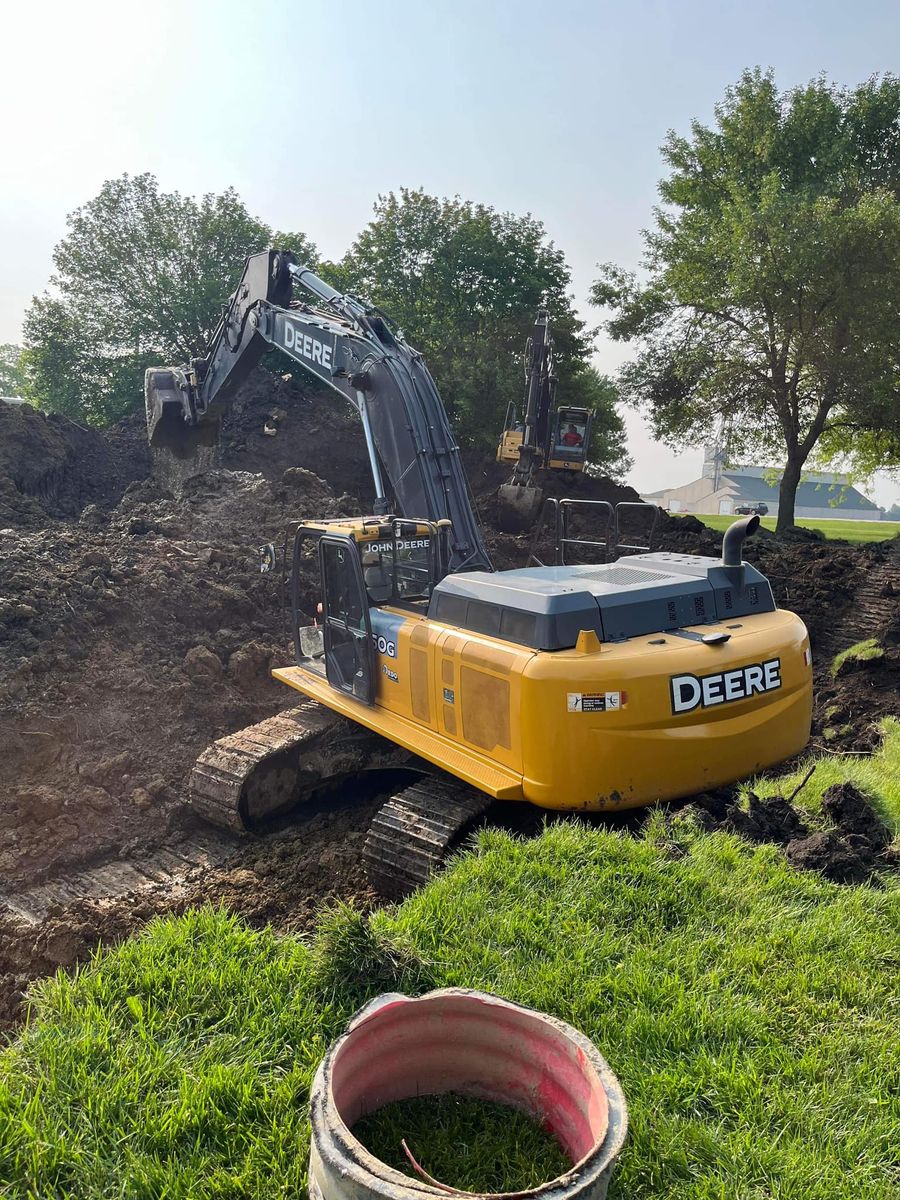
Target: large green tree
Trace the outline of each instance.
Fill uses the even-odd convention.
[[[197,197],[162,192],[152,174],[108,180],[94,199],[68,216],[68,233],[53,252],[55,270],[50,291],[32,301],[24,322],[27,394],[41,405],[93,423],[107,421],[141,404],[143,372],[147,366],[180,363],[202,353],[247,255],[274,243],[288,246],[307,260],[315,261],[315,249],[303,234],[280,234],[250,215],[234,190]]]
[[[640,280],[608,264],[593,289],[594,302],[614,309],[607,327],[615,339],[637,341],[637,355],[620,376],[626,398],[647,407],[656,435],[675,446],[707,440],[720,422],[727,424],[730,456],[769,455],[784,465],[777,528],[792,526],[796,490],[807,459],[859,455],[863,467],[900,462],[900,79],[874,77],[855,89],[838,88],[822,78],[781,94],[770,72],[746,71],[717,107],[713,127],[694,122],[689,138],[670,133],[661,151],[670,173],[659,185],[663,204],[655,213],[655,227],[646,234],[646,274]]]
[[[592,339],[574,310],[568,291],[571,276],[562,252],[549,241],[542,223],[530,216],[522,217],[456,198],[442,200],[419,190],[404,190],[377,198],[373,218],[338,264],[324,264],[323,273],[337,286],[370,299],[398,322],[409,342],[424,353],[463,445],[487,448],[497,445],[508,403],[521,401],[524,390],[523,357],[525,342],[539,308],[549,309],[557,352],[560,381],[557,396],[562,403],[591,405],[599,408],[592,457],[608,471],[621,471],[626,465],[623,425],[615,406],[615,390],[587,367]]]

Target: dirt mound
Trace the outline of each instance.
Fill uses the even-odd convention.
[[[0,569],[0,683],[4,788],[0,801],[0,874],[9,885],[119,847],[124,842],[159,833],[182,796],[184,776],[196,755],[211,740],[284,707],[289,697],[269,679],[269,665],[283,656],[280,578],[259,575],[256,547],[276,538],[288,520],[306,515],[335,516],[344,511],[326,484],[311,473],[295,468],[286,483],[273,484],[255,475],[223,471],[194,480],[179,501],[160,494],[152,483],[133,484],[109,516],[89,508],[79,524],[9,535]]]
[[[44,415],[27,405],[13,405],[0,401],[0,527],[40,528],[53,518],[77,516],[87,504],[113,504],[131,477],[127,461],[115,451],[98,431],[76,424],[57,414]]]
[[[134,413],[102,431],[74,423],[57,413],[44,414],[28,406],[0,403],[0,528],[39,529],[55,520],[76,518],[89,503],[108,510],[116,505],[130,483],[146,479],[152,471],[143,412]],[[259,473],[269,480],[278,481],[288,467],[298,466],[322,473],[326,464],[330,485],[338,494],[347,492],[366,500],[372,495],[365,449],[356,414],[344,399],[303,388],[289,378],[258,368],[252,372],[223,421],[219,462],[227,469]]]
[[[326,478],[331,489],[338,495],[347,493],[367,503],[374,495],[364,441],[358,415],[349,403],[336,393],[330,394],[303,388],[286,376],[274,375],[258,367],[249,377],[223,420],[222,437],[222,465],[229,469],[256,472],[271,480],[280,480],[289,467],[302,467]]]
[[[837,883],[862,883],[873,877],[880,868],[896,868],[896,856],[891,848],[891,833],[863,794],[850,782],[831,786],[823,795],[822,810],[835,828],[811,832],[790,799],[777,795],[763,799],[750,792],[746,808],[740,807],[737,791],[730,789],[696,797],[673,818],[679,820],[688,815],[707,831],[722,830],[738,834],[754,843],[774,843],[783,847],[788,861],[798,869],[812,870]]]
[[[874,750],[881,741],[880,723],[885,716],[900,718],[900,593],[890,583],[879,590],[880,605],[876,610],[877,622],[867,629],[861,628],[858,613],[851,611],[853,638],[858,632],[873,639],[879,652],[876,657],[849,658],[843,661],[836,676],[832,674],[828,660],[822,662],[815,696],[814,735],[820,745],[831,750],[866,752]],[[870,558],[863,580],[870,580],[887,556],[897,557],[895,548],[889,544],[880,557]]]

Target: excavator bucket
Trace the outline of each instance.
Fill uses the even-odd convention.
[[[218,421],[214,420],[195,425],[188,423],[185,396],[175,368],[149,368],[145,374],[145,400],[148,436],[155,458],[170,457],[184,461],[205,461],[209,456],[209,448],[215,449],[218,439]]]
[[[509,483],[499,487],[498,523],[503,531],[511,533],[519,533],[531,528],[540,513],[544,498],[543,489],[538,487]]]

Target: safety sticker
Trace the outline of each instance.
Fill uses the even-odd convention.
[[[622,693],[618,691],[603,693],[567,693],[567,712],[601,712],[619,710],[622,706]]]

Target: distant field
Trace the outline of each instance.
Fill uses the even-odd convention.
[[[896,536],[900,531],[900,522],[870,521],[855,521],[836,519],[820,519],[818,520],[800,520],[796,523],[801,527],[821,531],[826,538],[844,540],[858,543],[884,540]],[[698,515],[698,519],[711,528],[722,531],[738,517],[727,515]],[[766,529],[775,530],[776,517],[763,517],[762,523]],[[689,514],[671,513],[672,516],[683,516]]]

